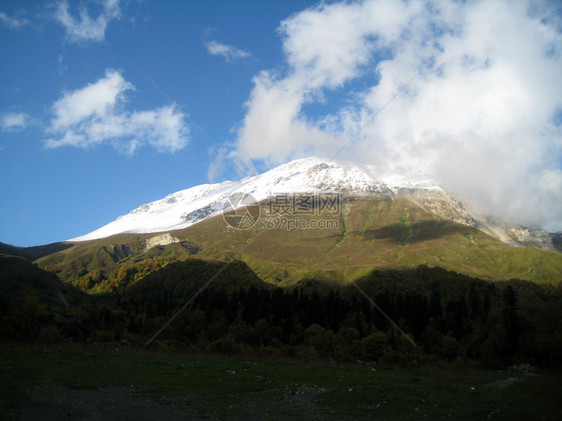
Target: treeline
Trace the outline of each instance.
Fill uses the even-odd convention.
[[[359,282],[359,286],[370,296],[376,307],[352,286],[323,293],[306,285],[289,290],[279,288],[272,290],[252,286],[227,293],[222,288],[207,288],[158,339],[157,344],[183,348],[224,352],[241,352],[258,351],[272,354],[312,358],[332,358],[339,361],[353,360],[399,362],[431,357],[451,361],[473,361],[491,367],[518,362],[558,365],[562,362],[562,336],[559,332],[561,316],[560,296],[554,289],[521,282],[494,284],[437,269],[420,268],[416,271],[397,271],[379,272]],[[141,296],[123,296],[114,307],[116,317],[127,323],[127,332],[146,339],[172,315],[169,309],[178,309],[188,297],[162,291]],[[104,326],[109,327],[116,321],[108,319]],[[407,336],[403,335],[389,319],[393,321]]]
[[[322,283],[311,279],[292,289],[275,288],[260,281],[243,262],[235,262],[222,272],[206,288],[200,289],[224,264],[194,260],[171,263],[140,280],[118,289],[111,295],[97,296],[94,302],[53,310],[29,294],[20,306],[0,305],[1,314],[0,331],[3,337],[51,342],[70,340],[94,343],[121,342],[135,346],[143,345],[174,313],[201,289],[200,293],[161,335],[150,346],[227,353],[255,353],[311,359],[321,358],[342,361],[411,362],[415,360],[441,360],[476,363],[490,368],[519,362],[557,366],[562,366],[562,335],[561,331],[562,305],[560,287],[543,286],[521,281],[491,283],[435,268],[420,267],[416,270],[394,271],[376,271],[352,285],[325,291]]]

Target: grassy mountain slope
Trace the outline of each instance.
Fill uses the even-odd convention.
[[[199,257],[222,260],[232,257],[242,260],[263,280],[281,285],[291,285],[309,277],[344,282],[343,270],[348,279],[356,280],[376,269],[406,269],[423,265],[438,267],[489,280],[504,280],[516,278],[538,282],[557,283],[562,277],[562,254],[541,249],[509,246],[476,229],[439,218],[402,197],[393,198],[379,197],[349,199],[342,203],[340,214],[315,216],[298,215],[299,219],[308,223],[312,219],[337,222],[328,229],[287,229],[273,224],[264,217],[249,230],[237,230],[229,227],[220,216],[210,218],[183,230],[172,231],[179,242],[145,250],[145,241],[157,234],[124,234],[79,244],[38,259],[39,266],[58,270],[62,279],[76,279],[98,270],[107,278],[124,264],[162,256],[171,259],[184,259],[195,254]]]
[[[145,244],[146,239],[154,235],[122,234],[103,239],[73,244],[71,248],[60,251],[38,259],[37,263],[42,267],[56,272],[62,280],[77,280],[89,274],[95,273],[103,279],[107,278],[112,274],[116,274],[123,265],[146,259],[161,257],[172,260],[184,258],[198,253],[198,248],[190,243],[184,241],[164,246],[157,246],[147,250]]]
[[[433,267],[437,266],[490,280],[501,280],[516,278],[544,282],[557,282],[562,272],[562,254],[539,249],[508,246],[476,229],[441,219],[403,198],[391,199],[377,197],[347,202],[338,217],[340,225],[333,229],[306,229],[302,230],[268,229],[259,224],[251,230],[243,231],[228,230],[220,217],[214,218],[193,226],[179,234],[202,246],[202,254],[221,257],[238,251],[242,257],[263,279],[290,284],[296,282],[311,273],[331,279],[342,279],[341,271],[345,270],[347,276],[353,280],[369,272],[373,269],[410,268],[423,264]]]

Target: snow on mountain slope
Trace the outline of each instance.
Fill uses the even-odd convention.
[[[84,241],[107,237],[119,233],[145,233],[160,232],[184,228],[222,211],[224,203],[232,193],[249,193],[259,202],[274,194],[302,192],[312,193],[319,192],[337,192],[341,193],[394,195],[401,188],[440,190],[438,186],[427,180],[400,179],[391,176],[385,182],[375,178],[373,168],[344,162],[333,162],[313,157],[293,161],[275,168],[263,174],[245,178],[239,181],[227,181],[216,184],[205,184],[171,194],[160,200],[142,205],[134,210],[97,230],[68,241]]]
[[[383,195],[389,197],[403,195],[418,205],[440,217],[477,228],[502,241],[512,245],[530,245],[554,250],[550,236],[547,232],[532,231],[519,227],[510,227],[496,220],[473,214],[466,205],[454,198],[443,188],[420,173],[410,177],[395,174],[385,175],[378,174],[375,167],[345,162],[333,161],[312,157],[289,162],[262,174],[245,178],[239,181],[227,181],[215,184],[205,184],[171,194],[160,200],[142,205],[112,222],[88,234],[69,240],[77,242],[102,238],[121,233],[154,233],[186,228],[211,216],[221,213],[229,196],[236,193],[244,193],[252,195],[257,201],[262,201],[273,195],[284,193],[335,193],[359,195]]]

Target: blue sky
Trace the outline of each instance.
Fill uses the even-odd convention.
[[[24,121],[0,132],[0,241],[27,246],[63,240],[91,231],[143,203],[158,199],[170,193],[208,181],[209,150],[213,145],[186,121],[186,145],[173,151],[161,151],[150,145],[140,146],[133,154],[116,149],[109,141],[83,148],[71,147],[46,148],[44,140],[52,138],[49,127],[53,118],[53,105],[67,92],[79,90],[104,78],[107,71],[116,71],[135,88],[124,92],[123,112],[152,110],[172,105],[146,78],[153,79],[218,144],[233,141],[232,130],[244,117],[244,105],[252,86],[252,78],[260,69],[274,67],[281,59],[281,46],[276,28],[282,20],[307,2],[134,2],[119,2],[119,17],[109,19],[100,39],[74,36],[56,19],[58,3],[12,1],[1,3],[0,12],[14,23],[4,20],[0,26],[0,48],[3,64],[0,69],[0,113],[24,117]],[[103,4],[69,2],[69,14],[78,22],[82,6],[93,20],[103,14]],[[248,56],[210,54],[207,43],[226,44],[247,52]],[[240,178],[232,168],[227,168],[223,177]]]
[[[338,158],[375,164],[382,173],[424,171],[470,202],[475,209],[527,225],[562,231],[562,138],[560,129],[562,104],[562,14],[557,2],[510,1],[406,1],[367,0],[362,2],[244,1],[166,1],[102,0],[94,2],[54,0],[50,2],[4,1],[0,5],[0,241],[25,247],[63,240],[90,232],[143,204],[201,183],[242,178],[224,153],[248,174],[306,155],[332,156],[414,75],[415,79]],[[192,122],[196,123],[214,142],[210,142]]]

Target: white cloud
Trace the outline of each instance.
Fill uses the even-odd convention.
[[[128,90],[133,89],[132,85],[123,79],[120,73],[116,71],[107,71],[105,77],[81,89],[69,93],[65,93],[63,97],[54,104],[55,118],[52,123],[52,128],[55,130],[67,127],[79,122],[92,116],[102,117],[113,111],[117,102],[124,100],[124,93]]]
[[[324,149],[325,144],[336,141],[330,134],[311,124],[307,120],[300,112],[302,106],[307,100],[307,94],[300,86],[291,79],[277,80],[269,72],[263,72],[254,79],[255,86],[248,102],[248,111],[238,132],[238,155],[247,159],[269,159],[273,162],[279,162],[294,154],[303,154]]]
[[[0,124],[3,131],[12,131],[19,130],[25,128],[27,124],[29,119],[28,115],[22,112],[7,112],[2,115]]]
[[[338,3],[328,6],[324,4],[297,14],[282,22],[279,30],[283,38],[283,48],[292,71],[290,77],[301,84],[303,89],[328,88],[336,88],[350,79],[359,75],[364,66],[370,62],[375,48],[383,49],[390,47],[400,34],[400,28],[406,24],[409,16],[412,12],[413,6],[391,0],[361,3]],[[379,24],[372,24],[375,20]]]
[[[531,225],[540,225],[562,231],[562,130],[559,123],[562,105],[562,35],[555,3],[492,1],[457,2],[445,0],[400,2],[371,0],[359,3],[323,4],[296,14],[281,23],[280,28],[288,69],[284,75],[263,71],[254,78],[254,87],[247,104],[248,110],[240,128],[234,155],[241,159],[277,163],[312,153],[330,157],[338,150],[417,72],[417,77],[339,157],[378,165],[381,172],[424,172],[438,179],[480,209]],[[310,114],[308,105],[322,103],[327,93],[342,100],[338,103],[324,104],[325,114]]]
[[[69,5],[67,0],[60,0],[57,5],[54,17],[65,29],[67,38],[70,42],[79,43],[87,41],[103,41],[105,38],[105,32],[108,25],[111,21],[120,17],[119,0],[104,0],[102,5],[103,9],[98,18],[92,19],[85,5],[81,5],[79,12],[80,17],[76,18],[72,16],[69,10]]]
[[[206,45],[208,52],[212,55],[218,55],[224,57],[227,61],[231,61],[237,59],[247,58],[251,56],[249,52],[215,41],[209,41]]]
[[[126,81],[118,71],[108,70],[103,78],[80,89],[65,93],[53,106],[53,116],[49,130],[53,137],[45,140],[45,147],[50,148],[69,146],[86,148],[109,141],[116,149],[131,154],[140,146],[149,145],[161,152],[173,153],[185,147],[188,142],[189,128],[185,123],[181,112],[174,106],[166,106],[152,110],[128,112],[124,108],[127,91],[134,89],[133,85]]]
[[[27,19],[25,18],[17,19],[19,18],[10,17],[5,13],[4,12],[0,12],[0,22],[6,26],[11,29],[17,29],[25,26],[30,25],[31,22]]]

